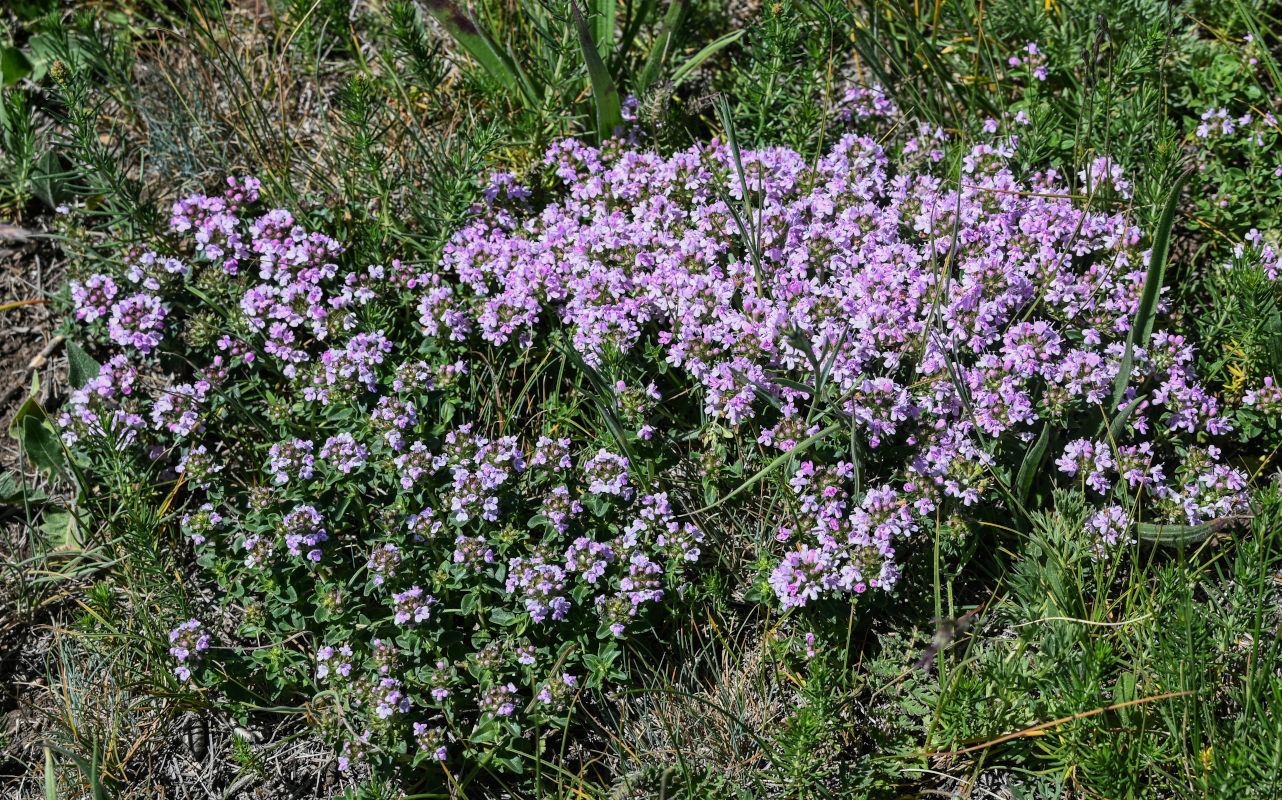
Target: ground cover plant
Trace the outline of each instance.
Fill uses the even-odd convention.
[[[123,6],[79,17],[36,3],[9,18],[4,156],[17,164],[3,194],[17,221],[42,226],[67,262],[65,286],[50,293],[66,358],[28,370],[10,426],[24,471],[3,489],[27,558],[7,564],[5,591],[45,656],[5,659],[49,687],[39,739],[6,732],[15,792],[58,795],[532,797],[1273,796],[1278,764],[1277,414],[1276,55],[1268,7],[779,4],[745,8],[690,4],[310,4]]]

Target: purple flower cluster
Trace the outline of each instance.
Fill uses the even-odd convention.
[[[510,682],[505,684],[495,684],[485,690],[480,701],[480,707],[483,713],[492,717],[504,717],[511,716],[516,710],[515,701],[517,697],[517,690],[514,684]]]
[[[703,391],[706,413],[734,424],[761,418],[763,442],[789,448],[818,432],[811,411],[824,401],[852,419],[875,457],[908,447],[909,456],[883,474],[884,484],[860,496],[852,494],[852,464],[803,461],[790,483],[802,512],[779,531],[796,549],[784,555],[771,581],[783,603],[799,605],[821,594],[855,593],[896,582],[895,543],[911,535],[947,501],[969,506],[996,495],[994,441],[1030,442],[1042,422],[1100,414],[1122,361],[1149,254],[1126,217],[1077,208],[1062,175],[1050,169],[1018,184],[1009,169],[1012,142],[978,143],[963,160],[963,181],[957,187],[925,174],[890,174],[887,154],[872,140],[847,135],[813,168],[791,150],[767,150],[741,154],[760,225],[758,252],[746,248],[727,205],[743,196],[726,149],[716,142],[665,158],[649,153],[560,143],[546,161],[567,184],[567,198],[521,224],[498,217],[481,219],[461,231],[445,250],[444,265],[459,282],[423,298],[434,320],[452,319],[452,335],[498,344],[527,342],[550,314],[560,319],[590,363],[607,348],[626,353],[639,345],[644,330],[654,330],[670,365],[683,369]],[[1222,435],[1230,426],[1219,404],[1192,374],[1191,347],[1160,332],[1146,350],[1132,354],[1131,380],[1121,404],[1137,403],[1125,425],[1123,448],[1143,447],[1155,430]],[[1151,464],[1118,472],[1115,456],[1100,442],[1072,440],[1053,460],[1101,496],[1141,477],[1152,495],[1187,510],[1202,509],[1200,486],[1236,486],[1238,481],[1216,479],[1218,465],[1180,485],[1165,483],[1163,464],[1172,454],[1151,452]],[[603,450],[581,468],[592,494],[626,494],[626,461]],[[1116,162],[1100,157],[1081,176],[1125,197],[1131,190]],[[1044,78],[1040,50],[1031,45],[1017,61]],[[821,367],[836,402],[795,387],[816,384]],[[770,423],[765,397],[781,410],[782,421]]]
[[[133,347],[145,355],[151,352],[159,343],[162,337],[163,322],[168,312],[157,296],[144,293],[139,293],[130,296],[117,303],[111,308],[108,329],[111,340],[120,345]]]
[[[101,274],[93,274],[82,283],[74,280],[70,284],[71,300],[75,309],[75,317],[79,320],[91,322],[108,314],[118,293],[118,289],[113,279],[109,276]]]
[[[582,465],[583,476],[587,483],[588,493],[613,495],[625,498],[631,497],[631,490],[628,486],[628,458],[611,453],[602,448],[594,457]]]
[[[296,508],[282,518],[281,529],[287,551],[291,556],[300,557],[304,556],[308,561],[319,562],[322,557],[321,544],[329,539],[328,532],[322,527],[323,515],[310,505],[304,505]]]
[[[270,448],[268,470],[275,484],[284,485],[293,480],[307,480],[313,476],[315,467],[314,442],[298,439],[273,444]]]
[[[210,638],[199,621],[195,619],[189,619],[171,631],[169,637],[171,645],[169,652],[178,662],[173,671],[183,682],[191,679],[191,667],[199,663],[210,646]]]
[[[1045,55],[1037,44],[1029,41],[1023,48],[1020,54],[1013,55],[1008,58],[1008,64],[1013,67],[1023,67],[1030,74],[1039,81],[1046,81],[1048,77]]]
[[[545,710],[554,713],[561,713],[570,705],[578,689],[578,677],[569,673],[562,674],[549,679],[536,695],[537,702],[543,706]]]
[[[206,502],[194,512],[185,514],[182,519],[182,527],[194,544],[199,545],[204,544],[212,533],[224,522],[224,517],[215,510],[212,504]]]
[[[514,558],[509,561],[505,591],[521,599],[533,622],[541,622],[549,618],[555,622],[565,618],[571,607],[571,603],[564,595],[566,588],[566,570],[558,564],[548,563],[554,559],[537,554],[529,558]]]
[[[898,166],[876,140],[845,135],[817,162],[782,147],[742,153],[743,181],[727,146],[717,141],[665,156],[614,141],[598,149],[563,140],[547,151],[545,169],[564,183],[560,200],[537,210],[515,175],[496,175],[482,206],[424,274],[404,263],[356,266],[340,242],[307,229],[287,210],[259,210],[257,181],[231,181],[221,196],[191,196],[174,205],[172,229],[189,241],[175,257],[146,253],[129,259],[127,274],[91,276],[71,288],[81,322],[103,327],[124,350],[73,396],[62,419],[68,445],[104,438],[169,459],[208,502],[183,523],[221,579],[281,602],[286,584],[320,626],[315,678],[354,712],[341,753],[345,768],[394,740],[433,760],[447,757],[445,732],[488,720],[519,740],[524,714],[562,715],[598,677],[562,647],[571,640],[615,647],[659,604],[681,596],[706,545],[684,498],[692,473],[714,491],[720,448],[707,430],[736,431],[751,468],[776,466],[758,488],[777,501],[760,562],[783,609],[894,587],[911,543],[943,517],[1003,509],[1013,465],[1047,425],[1057,430],[1044,473],[1060,485],[1078,485],[1092,505],[1083,536],[1103,556],[1130,539],[1135,521],[1201,522],[1242,508],[1246,478],[1209,443],[1231,429],[1224,407],[1194,375],[1191,345],[1160,330],[1128,356],[1126,341],[1151,255],[1126,216],[1083,209],[1054,169],[1016,180],[1011,139],[992,138],[963,153],[959,182],[937,176],[947,134],[928,130],[906,136]],[[559,406],[471,417],[477,399],[531,353],[554,352],[552,338],[608,377],[593,405],[577,395]],[[215,272],[233,318],[194,345],[186,282]],[[878,89],[851,89],[849,118],[885,120],[900,113]],[[1117,165],[1104,157],[1082,171],[1083,182],[1123,197],[1131,191]],[[182,670],[198,659],[209,640],[193,620],[170,636]],[[243,426],[223,426],[240,404],[257,403],[270,438],[246,445]],[[593,433],[558,410],[590,405],[624,424]],[[203,354],[184,378],[158,353],[163,340]],[[1267,381],[1243,400],[1264,414],[1282,407],[1282,391]],[[1045,78],[1041,52],[1031,45],[1013,63]],[[1125,361],[1131,374],[1115,408],[1112,389]],[[1259,256],[1277,278],[1276,254]]]
[[[431,618],[431,608],[437,603],[436,599],[427,594],[418,585],[404,591],[393,594],[392,599],[394,614],[394,622],[398,625],[415,625]]]
[[[370,556],[367,563],[367,568],[371,575],[371,580],[374,586],[381,586],[390,578],[395,577],[395,569],[401,560],[400,552],[397,546],[391,543],[386,543],[375,549]]]

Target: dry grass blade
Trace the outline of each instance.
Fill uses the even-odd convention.
[[[953,757],[979,751],[1020,738],[1038,735],[1047,730],[1067,723],[1099,715],[1107,712],[1168,699],[1193,695],[1198,692],[1191,690],[1169,693],[1112,704],[1088,711],[1063,717],[1014,732],[962,749],[947,751],[922,751],[906,754],[898,754],[895,758]]]

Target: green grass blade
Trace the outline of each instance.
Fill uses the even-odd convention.
[[[58,800],[56,784],[56,778],[51,750],[47,747],[44,750],[44,792],[45,800]]]
[[[660,31],[653,44],[644,66],[637,80],[634,88],[638,95],[642,95],[657,79],[663,64],[667,58],[669,51],[675,47],[673,42],[689,0],[673,0],[660,27]]]
[[[1132,399],[1126,406],[1119,411],[1108,426],[1109,442],[1116,443],[1123,432],[1126,421],[1142,401],[1146,399],[1146,395],[1141,394]]]
[[[425,7],[468,54],[474,60],[496,81],[510,91],[526,92],[514,63],[508,55],[500,51],[493,39],[472,20],[464,11],[448,0],[426,0]]]
[[[760,229],[752,214],[752,200],[743,167],[740,148],[728,100],[723,96],[714,100],[714,106],[725,132],[725,136],[741,191],[742,216],[736,211],[728,194],[722,197],[745,241],[745,245],[753,264],[756,283],[755,290],[759,297],[764,291],[764,281],[759,249]]]
[[[618,91],[593,41],[592,33],[576,0],[571,0],[571,8],[578,34],[583,55],[589,74],[593,98],[596,109],[597,132],[599,140],[603,141],[613,136],[616,129],[622,127],[621,105]]]
[[[1149,273],[1146,279],[1140,307],[1137,311],[1136,321],[1140,334],[1136,344],[1142,347],[1147,347],[1153,328],[1156,316],[1157,301],[1161,288],[1169,255],[1171,235],[1181,192],[1195,173],[1191,169],[1185,171],[1175,182],[1170,191],[1155,233]],[[1148,279],[1157,275],[1158,281],[1154,286]]]
[[[1015,493],[1017,498],[1021,504],[1025,503],[1030,492],[1038,470],[1043,460],[1051,439],[1051,423],[1045,422],[1039,436],[1029,448],[1022,462],[1016,478]]]
[[[633,451],[628,442],[627,432],[617,414],[618,403],[614,388],[602,374],[586,362],[572,344],[563,344],[560,348],[561,352],[590,383],[593,391],[588,393],[597,409],[603,422],[629,463],[641,470],[644,466]],[[639,475],[649,487],[649,475],[643,472]]]
[[[617,15],[617,0],[589,0],[589,11],[592,36],[596,44],[598,54],[604,63],[609,64],[613,49]]]
[[[1131,376],[1135,348],[1145,348],[1151,336],[1161,290],[1164,283],[1166,263],[1168,259],[1171,234],[1181,192],[1193,175],[1193,170],[1187,170],[1174,182],[1168,195],[1155,232],[1148,270],[1146,274],[1143,289],[1121,364],[1114,383],[1111,409],[1116,409],[1121,401]]]
[[[710,43],[673,71],[671,80],[674,86],[679,85],[691,76],[702,63],[718,52],[736,41],[744,35],[746,29],[740,29],[726,34]]]
[[[779,466],[810,446],[838,430],[842,427],[842,423],[834,423],[798,444],[788,451],[775,458],[747,480],[715,502],[692,513],[696,514],[705,512],[721,505],[750,488]]]

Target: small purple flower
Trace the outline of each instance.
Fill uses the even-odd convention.
[[[517,695],[517,690],[514,683],[492,685],[483,692],[479,702],[481,712],[491,717],[502,717],[511,716],[516,709],[515,702]]]
[[[77,319],[87,322],[91,322],[106,315],[110,311],[114,299],[118,293],[118,289],[114,281],[110,276],[102,274],[93,274],[82,283],[75,281],[70,282],[71,297]]]
[[[403,592],[397,593],[392,596],[394,615],[394,620],[397,625],[415,625],[431,617],[431,608],[438,601],[430,595],[425,595],[422,589],[418,586],[414,586]]]
[[[372,552],[367,562],[367,569],[371,574],[371,580],[374,586],[382,586],[387,579],[394,577],[396,566],[401,562],[401,556],[396,544],[386,543]]]
[[[169,652],[179,664],[174,668],[175,674],[185,682],[191,679],[191,667],[199,663],[210,646],[210,638],[199,621],[195,619],[189,619],[170,632],[169,637],[171,644]]]
[[[150,353],[161,341],[163,321],[168,313],[158,297],[150,294],[138,293],[124,299],[111,308],[108,330],[111,339],[118,344],[135,348],[145,355]]]
[[[297,557],[305,555],[307,560],[318,563],[322,557],[321,544],[329,539],[326,529],[322,527],[323,516],[314,506],[304,505],[296,508],[284,517],[281,524],[281,530],[289,555]]]

